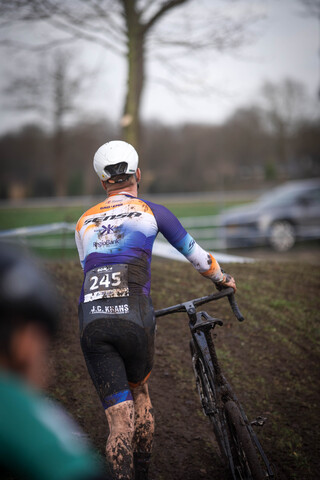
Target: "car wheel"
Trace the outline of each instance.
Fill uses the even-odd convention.
[[[287,251],[292,248],[295,243],[295,231],[293,225],[289,222],[285,220],[277,221],[272,224],[270,230],[270,235],[269,240],[271,245],[276,251],[283,252]]]

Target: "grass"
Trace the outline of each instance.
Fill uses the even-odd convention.
[[[8,208],[4,207],[0,208],[0,231],[24,227],[36,226],[62,222],[75,223],[86,210],[90,206],[54,207],[44,207],[38,206],[33,208],[28,207],[24,208]],[[39,256],[50,259],[77,259],[77,251],[75,245],[68,249],[64,244],[65,240],[72,245],[74,237],[72,233],[67,233],[62,235],[44,235],[40,237],[27,237],[29,238],[18,237],[25,243]],[[177,216],[181,218],[193,216],[217,215],[221,209],[221,205],[217,203],[205,202],[168,203],[164,201],[163,204],[168,208]],[[56,246],[50,248],[50,242],[56,240]]]
[[[221,203],[203,202],[199,203],[189,202],[191,203],[186,202],[177,204],[173,203],[169,203],[163,202],[163,204],[173,212],[176,216],[180,218],[187,217],[200,216],[215,215],[219,214],[224,207],[231,207],[237,204],[234,202],[229,202],[222,205]]]
[[[8,208],[4,207],[0,208],[0,230],[12,229],[20,227],[33,226],[59,222],[66,222],[75,223],[80,217],[90,206],[85,207],[79,206],[65,207],[67,206],[47,207],[42,207]],[[181,217],[215,215],[221,211],[221,204],[209,202],[195,202],[173,203],[164,202],[161,203],[171,210],[176,216]],[[229,203],[228,206],[234,205],[234,203]]]
[[[72,223],[77,221],[84,211],[84,207],[42,207],[32,208],[0,208],[0,226],[1,230],[12,229],[21,227],[41,225],[59,222],[68,222]]]

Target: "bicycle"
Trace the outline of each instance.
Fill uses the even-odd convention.
[[[229,468],[233,480],[263,480],[275,478],[273,470],[251,425],[263,425],[265,421],[264,417],[259,417],[254,421],[250,423],[240,403],[221,370],[218,360],[211,332],[215,327],[224,325],[221,319],[211,317],[206,311],[197,312],[196,307],[212,301],[227,297],[234,314],[239,321],[244,321],[243,317],[234,298],[234,292],[232,288],[224,288],[219,292],[155,311],[155,316],[159,317],[180,312],[187,312],[189,319],[189,325],[192,338],[190,344],[192,363],[203,412],[210,419],[221,454]]]

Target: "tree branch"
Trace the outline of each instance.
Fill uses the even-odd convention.
[[[118,23],[117,24],[109,13],[106,13],[105,9],[102,8],[100,4],[97,0],[92,0],[91,5],[92,3],[92,7],[100,17],[105,19],[109,22],[108,23],[103,25],[106,25],[110,27],[110,31],[112,31],[112,33],[116,35],[120,33],[121,34],[125,36],[126,32],[125,28]]]
[[[66,3],[62,8],[59,4],[54,4],[49,0],[42,0],[45,7],[46,7],[50,17],[54,16],[58,17],[57,19],[61,22],[65,21],[73,29],[77,28],[81,29],[82,33],[93,38],[98,38],[97,32],[99,29],[103,36],[103,42],[108,43],[114,46],[116,51],[115,42],[111,44],[106,37],[106,33],[116,38],[117,43],[125,44],[125,32],[124,28],[114,22],[110,13],[106,13],[96,1],[92,0],[89,2],[85,2],[85,7],[91,9],[92,13],[87,10],[82,11],[78,9],[74,12],[70,9],[65,8]],[[103,27],[98,27],[97,22],[100,18],[108,21],[103,24]],[[119,49],[116,53],[124,54]],[[89,23],[92,19],[94,23]],[[101,36],[99,40],[101,43]]]
[[[143,32],[146,33],[167,11],[183,4],[189,1],[190,0],[171,0],[166,2],[165,2],[159,10],[144,24],[143,28]]]
[[[0,41],[0,47],[7,47],[19,50],[34,52],[39,52],[53,48],[55,48],[61,45],[65,45],[68,43],[72,43],[78,40],[75,36],[70,38],[66,38],[58,40],[53,40],[50,42],[38,45],[32,45],[16,41],[8,40]]]
[[[57,18],[48,18],[46,21],[62,31],[70,33],[71,30],[72,34],[79,38],[101,45],[105,48],[110,49],[116,53],[122,56],[125,54],[125,51],[120,48],[118,48],[115,44],[108,40],[85,30],[77,26],[66,23],[62,20]]]
[[[35,0],[20,0],[19,5],[14,4],[16,8],[13,10],[10,5],[0,5],[0,12],[8,17],[9,21],[45,21],[61,31],[63,31],[70,36],[83,39],[100,45],[113,51],[121,56],[125,54],[125,49],[119,47],[119,44],[125,44],[124,29],[116,26],[111,19],[111,15],[104,14],[104,19],[108,19],[103,28],[97,25],[97,20],[99,20],[99,16],[96,11],[91,11],[95,7],[89,2],[85,2],[85,9],[79,8],[73,15],[73,10],[68,9],[64,3],[62,5],[56,2],[49,0],[43,0],[39,1]],[[116,41],[108,40],[111,36],[116,38]],[[96,23],[94,24],[88,22],[93,19]],[[38,49],[42,50],[45,45],[41,45]],[[91,12],[86,9],[89,5]],[[7,25],[3,24],[4,28]]]
[[[125,29],[119,24],[115,23],[110,12],[106,13],[106,11],[94,0],[85,3],[86,8],[88,8],[92,11],[84,10],[84,12],[77,10],[64,8],[57,5],[53,7],[49,0],[44,0],[44,1],[48,8],[50,13],[57,16],[61,19],[64,19],[73,26],[86,30],[86,33],[91,35],[96,34],[97,30],[99,29],[105,37],[106,34],[112,35],[119,43],[125,43]],[[97,21],[101,19],[108,20],[103,23],[103,27],[97,25]],[[92,19],[94,23],[89,23]]]

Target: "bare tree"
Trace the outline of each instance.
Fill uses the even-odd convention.
[[[127,84],[122,116],[123,138],[138,147],[140,135],[140,117],[141,103],[146,77],[146,60],[158,61],[170,70],[170,85],[174,86],[181,76],[180,69],[185,70],[189,57],[192,56],[208,63],[213,51],[222,51],[237,47],[245,42],[248,26],[257,18],[253,14],[234,12],[235,1],[231,0],[224,0],[224,15],[215,7],[222,2],[203,0],[76,0],[68,2],[61,0],[0,0],[0,13],[3,20],[0,26],[3,30],[19,22],[44,22],[61,32],[58,37],[33,45],[33,49],[40,50],[78,39],[96,43],[117,54],[125,56],[127,63]],[[21,46],[17,39],[3,38],[4,45]]]
[[[299,2],[303,7],[303,12],[306,16],[315,18],[318,20],[319,24],[319,29],[320,27],[320,0],[299,0]],[[319,48],[318,52],[319,60],[319,69],[320,67],[320,42],[319,44]],[[318,91],[318,99],[320,99],[320,85],[319,86]],[[319,85],[320,84],[320,79],[319,78]]]
[[[75,71],[71,51],[56,49],[48,60],[40,60],[36,69],[26,70],[11,79],[9,84],[4,91],[6,95],[10,100],[7,106],[13,109],[18,109],[24,111],[32,111],[38,115],[40,119],[41,126],[50,130],[52,135],[52,150],[53,162],[52,166],[56,195],[63,196],[67,194],[67,178],[66,159],[64,153],[64,136],[65,124],[68,114],[74,110],[77,98],[84,86],[86,78],[86,72],[79,73]]]
[[[271,127],[275,130],[284,129],[288,134],[292,132],[302,120],[309,116],[309,111],[310,106],[308,96],[304,84],[296,80],[289,78],[287,78],[278,83],[266,82],[263,84],[261,91],[265,101],[265,105]]]
[[[288,169],[291,155],[291,140],[300,125],[310,116],[309,103],[309,99],[304,85],[297,81],[292,79],[286,79],[278,84],[267,82],[262,87],[261,92],[264,99],[264,105],[266,114],[267,126],[272,132],[275,138],[276,150],[276,162],[285,169]]]

